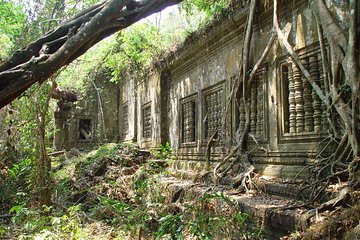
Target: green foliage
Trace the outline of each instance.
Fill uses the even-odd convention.
[[[112,81],[116,82],[121,80],[124,76],[125,72],[135,73],[141,76],[144,72],[161,53],[167,50],[175,44],[182,42],[189,34],[196,30],[206,14],[195,9],[193,15],[186,15],[184,11],[180,11],[175,7],[172,12],[167,15],[161,17],[161,23],[151,20],[138,22],[117,34],[102,41],[92,48],[84,55],[62,70],[57,78],[60,86],[74,89],[79,92],[84,93],[90,77],[94,81],[94,76],[105,69],[110,71],[112,75]]]
[[[17,239],[49,239],[53,240],[62,239],[87,239],[88,235],[84,230],[82,226],[82,213],[80,205],[75,205],[67,209],[65,213],[62,212],[54,213],[52,207],[43,207],[43,209],[36,211],[29,209],[23,205],[13,206],[9,212],[13,214],[12,221],[16,225],[21,227],[21,232]]]
[[[8,57],[11,51],[13,51],[18,38],[20,37],[24,28],[26,20],[26,16],[24,8],[24,5],[20,3],[16,4],[12,1],[4,0],[0,0],[0,43],[2,47],[0,50],[0,58],[4,58]]]
[[[167,143],[164,145],[160,144],[159,147],[159,149],[153,149],[152,148],[151,153],[154,157],[154,158],[164,160],[175,160],[175,157],[174,152],[169,142],[165,142]]]
[[[4,238],[6,234],[10,229],[5,226],[1,225],[0,226],[0,238]]]
[[[205,20],[207,21],[212,17],[215,15],[220,14],[229,4],[231,0],[216,0],[212,1],[204,0],[186,0],[181,4],[181,8],[189,15],[197,14],[196,13],[197,11],[204,12],[206,13],[207,17]]]
[[[227,197],[222,192],[210,194],[206,193],[200,198],[193,201],[192,204],[185,205],[185,209],[175,214],[170,214],[165,216],[160,219],[160,226],[157,235],[157,239],[161,239],[164,237],[168,236],[172,239],[184,239],[184,233],[189,234],[197,239],[204,240],[214,239],[215,237],[223,239],[230,239],[234,236],[238,236],[241,239],[261,239],[261,230],[256,228],[252,227],[252,223],[247,214],[241,212],[237,207],[236,203]],[[214,202],[221,201],[222,208],[220,212],[214,209]]]
[[[111,220],[111,222],[112,224],[118,222],[122,217],[122,216],[130,214],[134,209],[132,206],[122,201],[108,197],[104,196],[98,196],[99,201],[99,205],[96,207],[106,207],[111,209],[115,214]]]
[[[221,193],[206,193],[194,199],[189,195],[184,196],[183,203],[171,203],[166,199],[163,186],[159,184],[162,180],[163,168],[155,168],[150,162],[144,163],[132,176],[119,179],[120,184],[116,184],[107,174],[93,178],[89,172],[96,167],[100,160],[109,158],[117,164],[122,164],[125,168],[129,162],[117,161],[124,155],[134,155],[133,161],[137,161],[137,147],[120,144],[107,144],[77,158],[69,159],[65,164],[69,167],[65,167],[56,174],[57,194],[66,194],[79,193],[83,191],[87,192],[89,199],[80,205],[76,202],[70,202],[64,195],[55,199],[64,201],[56,203],[64,208],[51,208],[45,207],[39,210],[33,210],[23,202],[12,207],[11,211],[13,223],[19,231],[13,235],[23,239],[108,239],[109,233],[113,239],[129,239],[138,236],[140,228],[144,239],[213,239],[217,237],[221,239],[231,239],[234,235],[242,239],[261,239],[261,233],[258,229],[254,228],[248,215],[240,212],[236,203]],[[93,223],[106,231],[95,235],[99,228],[93,229]],[[111,193],[126,190],[126,195],[115,195]],[[163,152],[171,152],[169,145],[165,146]],[[84,168],[74,169],[81,161]],[[120,169],[119,175],[113,176],[119,178],[122,174]],[[112,168],[117,165],[109,165],[108,170]],[[68,191],[59,191],[60,187]],[[103,191],[110,188],[111,191]]]
[[[38,172],[38,163],[40,156],[40,123],[39,125],[40,114],[46,110],[46,103],[50,88],[49,84],[45,83],[40,86],[36,85],[29,89],[23,97],[13,102],[11,107],[13,114],[6,116],[7,128],[11,129],[11,140],[9,148],[17,149],[17,152],[10,157],[6,147],[0,150],[0,161],[10,161],[9,173],[5,178],[0,190],[0,202],[3,208],[7,208],[11,205],[15,204],[20,205],[24,202],[28,202],[32,200],[31,193],[35,191],[38,181],[35,180]],[[46,111],[46,139],[49,139],[52,133],[51,128],[51,111]]]
[[[5,178],[3,183],[0,187],[0,205],[3,207],[7,207],[13,204],[17,204],[21,205],[29,201],[30,184],[31,160],[27,158],[25,158],[8,169],[8,174]]]
[[[171,240],[172,239],[184,239],[184,235],[183,230],[184,232],[183,225],[183,215],[179,214],[175,214],[175,215],[170,214],[163,217],[160,220],[160,225],[159,229],[156,233],[157,236],[156,239],[162,239],[167,236],[169,236]]]
[[[111,46],[110,50],[111,54],[106,58],[106,66],[112,70],[113,76],[113,81],[118,81],[126,69],[134,72],[145,69],[150,66],[155,56],[157,56],[164,47],[164,37],[160,35],[157,28],[151,23],[137,23],[132,27],[125,29],[118,34],[114,44]]]

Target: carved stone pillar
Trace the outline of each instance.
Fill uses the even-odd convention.
[[[296,132],[299,133],[304,132],[304,122],[305,118],[304,107],[303,93],[302,84],[302,80],[301,73],[297,66],[293,62],[293,76],[295,84],[294,83],[295,93],[296,113]]]
[[[240,132],[243,132],[245,128],[245,124],[246,120],[245,115],[245,109],[244,104],[242,98],[241,98],[239,102],[239,106],[240,118],[240,124],[239,128]]]
[[[317,133],[321,132],[322,111],[321,101],[319,97],[315,91],[313,89],[312,93],[313,105],[314,114],[313,112],[314,122],[314,131]],[[315,56],[311,56],[309,59],[310,67],[310,73],[316,84],[317,83],[320,87],[319,65],[318,60],[316,54]]]
[[[288,67],[288,71],[289,89],[289,133],[296,133],[296,111],[295,92],[295,84],[293,74],[293,64],[290,62],[289,61]]]
[[[211,137],[214,132],[218,129],[220,130],[222,122],[221,122],[223,115],[223,101],[224,97],[222,93],[222,89],[221,89],[207,95],[205,98],[206,102],[206,113],[207,117],[206,130],[206,138],[207,138]]]
[[[122,129],[122,135],[123,139],[125,139],[127,134],[128,134],[129,129],[128,114],[128,106],[129,105],[125,104],[123,106],[122,112],[123,111],[122,113],[123,117],[122,115],[123,120]]]
[[[313,115],[312,96],[312,88],[310,84],[307,80],[305,76],[303,75],[302,79],[303,83],[303,98],[304,102],[305,122],[305,132],[313,132],[314,130],[314,120]],[[309,69],[309,59],[306,58],[302,60],[302,62],[306,69]]]
[[[184,123],[183,124],[183,142],[194,142],[195,140],[195,103],[192,101],[188,102],[183,105],[183,115],[184,113],[183,119]]]
[[[143,115],[143,138],[151,138],[152,136],[152,132],[151,115],[151,104],[149,103],[144,106],[143,107],[143,111],[142,109]]]
[[[322,114],[322,129],[320,129],[324,132],[326,132],[329,126],[327,118],[327,108],[325,103],[323,102],[321,102]],[[324,80],[325,82],[325,77],[323,69],[322,64],[319,64],[319,70],[320,76],[319,74],[320,87],[325,94],[325,87]],[[321,56],[319,53],[319,62],[321,62]]]
[[[211,133],[213,130],[212,123],[213,125],[213,120],[212,115],[213,111],[212,104],[212,95],[209,95],[207,96],[206,97],[207,116],[207,126],[206,137],[208,138]]]
[[[261,75],[260,73],[257,80],[257,103],[257,113],[256,132],[256,136],[263,136],[264,116],[264,103],[263,90],[264,92],[263,86],[263,82],[264,82],[262,73]]]
[[[251,92],[250,101],[251,99],[250,107],[251,105],[250,112],[250,132],[254,134],[256,133],[257,109],[257,95],[256,90],[257,90],[256,86],[256,82],[255,81],[251,88]]]

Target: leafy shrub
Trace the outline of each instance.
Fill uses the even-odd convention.
[[[175,155],[173,150],[168,141],[165,145],[160,144],[159,147],[159,149],[155,149],[151,150],[151,153],[153,157],[158,159],[165,160],[173,160],[175,159]]]

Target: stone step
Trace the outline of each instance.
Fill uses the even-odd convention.
[[[249,214],[262,228],[267,236],[267,239],[278,239],[281,237],[286,236],[295,231],[300,222],[301,213],[305,212],[304,203],[301,201],[284,198],[263,193],[239,193],[233,190],[223,191],[225,196],[231,199],[237,203],[242,212]],[[167,192],[174,195],[181,190],[183,191],[182,196],[187,199],[191,198],[194,199],[201,197],[206,192],[215,192],[219,191],[218,187],[195,184],[191,181],[187,180],[182,180],[172,177],[166,177],[161,180],[161,184],[167,188]],[[221,210],[224,203],[220,199],[216,202]],[[174,199],[175,201],[179,201],[178,199]]]
[[[290,180],[274,178],[272,177],[261,176],[256,178],[254,182],[256,186],[255,187],[265,193],[277,196],[300,200],[308,200],[311,194],[311,190],[305,187],[303,180]],[[183,180],[191,180],[193,181],[200,176],[205,170],[205,166],[203,162],[195,161],[175,161],[174,163],[170,164],[169,169],[173,176]],[[214,163],[212,163],[212,167],[214,167]],[[325,195],[324,201],[327,199]]]
[[[258,189],[268,194],[277,196],[284,197],[291,199],[302,200],[309,200],[310,198],[311,193],[311,189],[307,188],[304,183],[303,181],[285,181],[278,179],[266,179],[261,177],[257,177],[254,181]],[[326,200],[325,198],[322,200]]]

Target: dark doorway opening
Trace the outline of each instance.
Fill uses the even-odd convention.
[[[82,140],[88,140],[92,139],[92,126],[91,119],[80,119],[79,122],[79,139]]]

